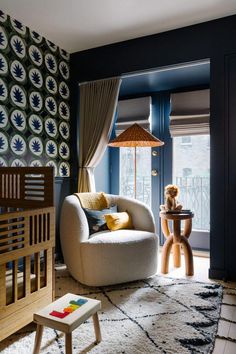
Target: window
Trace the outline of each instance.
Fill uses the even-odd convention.
[[[145,203],[151,206],[151,148],[145,147],[137,148],[136,149],[136,199]],[[120,195],[129,197],[134,198],[134,158],[135,148],[120,148],[120,187],[119,185]]]
[[[193,135],[188,137],[191,139],[191,146],[183,150],[182,145],[183,137],[173,137],[173,183],[177,185],[180,189],[179,201],[183,206],[184,209],[190,209],[194,212],[193,225],[193,230],[201,230],[210,231],[210,154],[209,147],[210,135]]]
[[[189,145],[191,146],[192,142],[191,144],[191,136],[182,136],[181,138],[182,142],[181,140],[181,145],[186,145],[184,146]]]

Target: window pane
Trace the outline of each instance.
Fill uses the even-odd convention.
[[[151,206],[151,148],[145,148],[141,147],[136,149],[136,164],[137,168],[136,175],[136,199],[142,201],[150,206]],[[120,148],[120,195],[126,196],[134,198],[134,156],[135,148]]]
[[[173,138],[173,183],[177,185],[180,189],[179,201],[183,206],[184,209],[190,209],[194,212],[193,225],[193,229],[198,230],[204,230],[209,231],[210,227],[210,143],[209,145],[210,135],[193,135],[183,141],[183,137],[177,137]]]

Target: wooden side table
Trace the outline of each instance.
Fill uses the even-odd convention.
[[[96,343],[99,343],[101,340],[101,335],[98,316],[97,313],[101,308],[101,301],[84,297],[79,295],[76,295],[68,293],[44,308],[40,310],[34,314],[34,321],[37,325],[37,329],[35,339],[33,354],[38,354],[40,350],[40,346],[43,332],[43,327],[45,326],[61,331],[65,333],[65,349],[66,354],[72,354],[72,331],[85,321],[91,316],[93,317],[94,329],[95,331]]]
[[[191,246],[190,245],[188,239],[190,236],[192,228],[192,219],[194,215],[193,213],[167,213],[162,211],[160,212],[161,224],[162,231],[166,239],[162,251],[162,257],[161,272],[165,274],[169,272],[169,259],[171,248],[173,249],[173,258],[175,267],[181,267],[181,255],[180,251],[182,246],[184,252],[186,272],[186,275],[190,276],[194,274],[193,258]],[[173,221],[173,231],[171,234],[169,227],[169,221]],[[184,229],[181,235],[181,220],[184,220]]]

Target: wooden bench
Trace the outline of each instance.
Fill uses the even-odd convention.
[[[45,326],[61,331],[65,333],[65,342],[66,354],[72,354],[72,331],[83,323],[91,316],[93,316],[93,319],[96,341],[98,344],[101,340],[101,335],[98,316],[97,311],[101,309],[101,301],[87,298],[79,295],[68,293],[59,299],[55,301],[41,310],[34,314],[34,321],[37,325],[37,329],[35,339],[33,354],[39,353],[43,331],[43,326]]]

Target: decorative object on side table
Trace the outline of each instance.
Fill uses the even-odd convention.
[[[164,274],[168,273],[169,263],[169,259],[171,248],[173,251],[174,267],[181,267],[181,246],[182,246],[184,253],[186,269],[186,275],[190,276],[194,274],[193,259],[192,250],[188,240],[190,236],[192,229],[192,219],[194,215],[190,210],[186,210],[182,209],[182,205],[178,203],[177,198],[179,194],[179,188],[175,185],[167,185],[165,188],[165,204],[160,206],[161,212],[160,211],[161,225],[162,231],[166,239],[162,251],[162,263],[161,270]],[[173,224],[173,232],[170,232],[169,224],[169,220],[172,220]],[[184,229],[181,234],[181,220],[185,220]]]
[[[165,187],[165,204],[160,206],[160,209],[163,211],[173,212],[174,211],[181,211],[182,209],[182,205],[178,203],[177,198],[179,194],[179,190],[178,186],[170,184]]]

